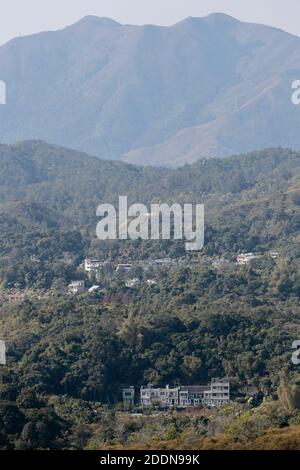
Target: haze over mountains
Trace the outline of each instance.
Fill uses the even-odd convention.
[[[189,18],[171,27],[121,25],[107,18],[87,17],[61,31],[40,33],[32,36],[16,38],[0,48],[0,79],[5,81],[7,86],[7,105],[0,107],[0,142],[7,143],[28,139],[39,139],[85,151],[105,159],[121,159],[132,163],[176,166],[208,156],[220,157],[261,148],[279,146],[300,149],[300,108],[291,103],[291,82],[300,78],[300,38],[267,26],[244,23],[222,14],[214,14],[203,18]]]

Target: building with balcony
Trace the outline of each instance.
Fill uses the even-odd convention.
[[[201,406],[218,407],[230,401],[230,384],[228,379],[224,379],[212,378],[210,385],[198,385],[180,386],[172,388],[168,386],[162,388],[156,387],[151,384],[145,387],[141,387],[140,394],[140,399],[141,405],[146,407],[153,406],[158,406],[167,408],[176,407],[184,408]]]

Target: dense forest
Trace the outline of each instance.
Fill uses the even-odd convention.
[[[299,267],[300,191],[300,154],[284,149],[272,149],[220,160],[209,159],[177,169],[142,167],[101,160],[37,141],[0,147],[0,338],[7,343],[7,366],[1,366],[0,405],[0,448],[159,448],[278,448],[282,446],[300,448],[300,398],[298,368],[291,361],[293,340],[300,338],[300,276]],[[95,235],[97,206],[104,202],[117,204],[118,195],[128,195],[130,202],[205,203],[205,244],[201,253],[187,254],[182,241],[98,241]],[[140,386],[149,382],[160,385],[203,384],[218,376],[230,376],[234,402],[221,410],[203,410],[197,415],[171,412],[134,418],[122,405],[122,387],[130,385]],[[182,260],[177,266],[158,270],[140,268],[140,262],[165,256]],[[82,270],[82,261],[90,255],[109,262],[96,279]],[[66,287],[72,279],[84,279],[87,286],[99,283],[102,290],[69,296]],[[127,289],[124,283],[124,275],[115,272],[115,263],[129,261],[133,264],[131,275],[141,281],[135,288]],[[246,266],[236,266],[236,254],[249,251],[259,254],[257,260]],[[261,392],[256,401],[248,401],[240,391],[246,385],[256,386]],[[26,299],[23,303],[7,302],[7,294],[17,291],[26,292]],[[153,286],[144,282],[149,278],[155,279]],[[269,256],[270,250],[278,253],[276,259]]]

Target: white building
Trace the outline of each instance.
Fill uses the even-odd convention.
[[[178,406],[178,400],[179,398],[178,393],[179,387],[171,388],[168,385],[164,388],[155,388],[151,383],[146,387],[141,387],[140,393],[140,397],[141,405],[146,407],[148,406],[155,405],[165,407],[171,407]]]
[[[219,407],[230,401],[230,384],[228,379],[221,379],[213,378],[210,385],[202,386],[195,385],[191,386],[180,386],[172,388],[168,386],[164,388],[157,388],[150,384],[146,387],[141,387],[140,396],[141,405],[146,407],[148,406],[175,407],[181,407],[181,408],[202,406]]]
[[[95,259],[85,259],[84,262],[84,268],[86,272],[93,272],[98,270],[103,264],[104,263],[99,260]]]
[[[137,286],[140,282],[141,281],[137,278],[132,278],[134,279],[131,279],[125,282],[125,286],[128,288],[133,288]]]
[[[253,260],[257,258],[257,256],[253,253],[242,253],[237,256],[237,264],[240,265],[247,265]]]
[[[210,389],[204,392],[203,403],[208,406],[217,407],[221,406],[225,403],[228,403],[230,400],[230,384],[228,379],[224,379],[212,378]]]
[[[85,282],[80,280],[75,280],[77,281],[73,281],[69,284],[68,289],[69,293],[75,295],[84,292],[85,288]]]

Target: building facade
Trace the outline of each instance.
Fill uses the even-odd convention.
[[[94,259],[85,259],[84,262],[84,268],[86,272],[94,272],[98,270],[102,265],[103,264],[100,260]]]
[[[133,405],[135,400],[135,391],[134,386],[129,386],[131,387],[123,388],[123,403],[125,404],[129,404]]]
[[[230,384],[228,379],[221,379],[213,378],[210,385],[204,386],[192,385],[194,386],[182,386],[171,388],[167,386],[163,388],[159,388],[155,387],[151,384],[145,387],[141,387],[140,394],[140,399],[141,405],[146,407],[151,406],[170,407],[181,407],[181,408],[202,406],[219,407],[230,401]]]

